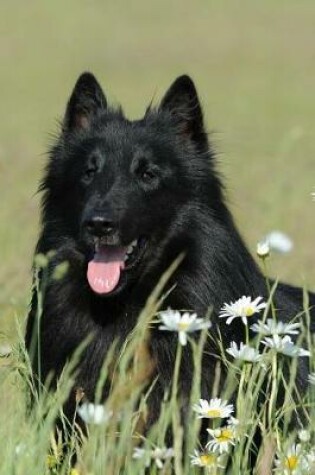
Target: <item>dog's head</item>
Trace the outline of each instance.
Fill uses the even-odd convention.
[[[187,236],[193,233],[191,217],[195,208],[199,206],[200,196],[207,196],[211,187],[211,156],[203,123],[203,115],[194,84],[188,76],[181,76],[172,85],[157,108],[148,108],[143,119],[135,121],[127,120],[121,110],[108,107],[105,95],[94,76],[88,72],[79,77],[68,103],[60,137],[52,152],[43,187],[46,191],[43,223],[48,225],[51,243],[60,243],[63,237],[72,238],[85,257],[87,281],[95,293],[108,296],[116,294],[143,275],[172,248],[178,254],[189,245]]]

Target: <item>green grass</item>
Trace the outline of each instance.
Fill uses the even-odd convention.
[[[45,385],[36,390],[21,333],[14,351],[9,357],[1,360],[0,386],[15,388],[14,404],[8,403],[0,415],[1,434],[6,443],[0,445],[1,475],[45,474],[50,475],[136,475],[145,473],[171,475],[237,475],[268,475],[278,459],[285,469],[288,459],[288,452],[293,443],[299,444],[298,461],[300,467],[303,459],[307,466],[305,470],[279,471],[291,475],[309,475],[315,468],[315,386],[311,386],[305,394],[300,392],[296,377],[298,358],[286,356],[266,347],[262,349],[260,343],[264,336],[260,334],[250,342],[247,335],[245,343],[260,351],[262,361],[250,363],[228,358],[224,343],[203,329],[194,339],[189,332],[187,347],[178,343],[171,385],[166,389],[159,417],[148,432],[144,429],[150,414],[149,393],[154,390],[155,379],[148,353],[151,329],[159,324],[158,310],[163,298],[169,276],[176,267],[176,262],[163,277],[141,312],[135,329],[122,347],[117,359],[115,342],[106,357],[98,384],[94,403],[105,412],[105,419],[96,423],[87,420],[88,439],[80,430],[73,420],[66,419],[62,412],[62,406],[75,382],[75,376],[80,356],[87,342],[83,342],[63,371],[55,393],[49,392]],[[220,455],[217,450],[200,445],[198,433],[206,432],[193,407],[199,402],[202,378],[207,377],[201,369],[201,360],[206,338],[212,338],[211,348],[216,348],[218,360],[212,395],[228,402],[233,398],[233,416],[237,418],[237,423],[225,420],[228,416],[206,419],[207,427],[213,431],[208,440],[214,436],[220,439],[222,433],[234,442]],[[182,401],[180,364],[185,351],[193,355],[194,375],[190,394],[185,394],[186,404],[185,413],[181,412]],[[298,342],[305,345],[308,340],[311,353],[309,371],[314,370],[315,346],[309,331],[310,320],[305,300],[305,309],[300,324]],[[196,449],[217,460],[217,465],[211,469],[194,467],[191,459]],[[149,457],[152,451],[166,447],[173,452],[158,470],[156,460]],[[82,404],[89,403],[84,394],[84,387],[76,391],[77,412],[82,411]],[[64,439],[60,432],[54,433],[54,421],[58,415],[67,431],[68,439]],[[272,305],[273,288],[266,308],[259,317],[265,322],[270,309],[275,320],[277,315]],[[105,406],[100,404],[103,384],[111,387]],[[31,392],[34,396],[33,412],[26,418],[26,409]],[[258,429],[262,432],[263,443],[260,448],[255,446],[254,437]],[[251,468],[250,457],[252,450],[258,456],[255,468]],[[173,442],[171,447],[166,445],[166,433],[172,432]],[[308,439],[303,441],[299,434],[300,429],[307,431]],[[134,456],[136,449],[145,451],[138,460]],[[41,306],[39,305],[37,316],[39,328],[41,323]],[[279,397],[284,400],[282,404],[277,403]],[[74,452],[77,459],[74,469]],[[294,417],[294,427],[290,423]],[[228,324],[222,319],[222,325]],[[306,459],[311,455],[312,461]]]

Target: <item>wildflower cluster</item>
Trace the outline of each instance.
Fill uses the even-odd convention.
[[[219,420],[229,418],[227,424],[221,427],[214,429],[207,429],[208,433],[210,437],[204,451],[195,450],[193,455],[191,455],[191,464],[197,466],[206,468],[209,473],[215,473],[217,469],[222,468],[222,459],[221,455],[229,451],[230,447],[234,445],[237,440],[236,431],[237,420],[230,415],[235,411],[233,405],[219,398],[214,398],[209,401],[201,398],[198,403],[194,404],[192,408],[195,411],[198,418],[213,420]],[[184,347],[187,343],[187,334],[193,332],[211,328],[211,323],[203,318],[197,318],[196,313],[190,314],[186,312],[183,313],[169,309],[159,313],[160,320],[162,325],[158,326],[160,330],[173,331],[178,332],[179,342]],[[134,456],[138,458],[143,452],[138,451],[142,449],[137,449]],[[147,455],[148,460],[153,458]]]
[[[208,401],[200,398],[199,403],[193,405],[193,410],[197,413],[197,417],[200,418],[210,419],[218,421],[217,427],[213,428],[208,428],[207,431],[210,436],[204,451],[200,452],[196,450],[195,451],[194,455],[191,455],[191,464],[203,467],[211,468],[215,469],[222,468],[221,464],[224,460],[223,455],[229,451],[231,447],[235,445],[239,438],[237,431],[239,421],[230,415],[234,412],[234,406],[225,401],[220,398],[215,398]],[[222,425],[220,420],[228,418],[227,422]]]
[[[257,347],[250,346],[249,341],[237,343],[232,341],[226,351],[233,358],[253,364],[262,361],[270,350],[291,357],[310,356],[310,352],[296,345],[292,340],[291,336],[298,336],[301,325],[299,322],[287,323],[270,318],[259,320],[249,327],[248,323],[252,316],[259,313],[263,310],[267,310],[267,303],[259,296],[253,300],[248,296],[243,296],[238,300],[228,304],[224,304],[219,314],[219,318],[226,318],[227,326],[236,319],[240,319],[246,327],[258,335],[257,342]],[[207,430],[209,438],[203,450],[197,450],[190,456],[192,465],[204,468],[210,473],[215,473],[224,468],[225,456],[246,434],[241,434],[238,420],[232,416],[234,412],[234,406],[221,398],[215,398],[208,400],[200,399],[198,403],[193,404],[192,408],[198,419],[207,419],[211,425]],[[188,334],[197,331],[206,330],[211,327],[211,323],[203,318],[198,318],[196,313],[182,312],[168,309],[159,313],[160,330],[177,332],[179,344],[183,346],[187,345]],[[279,451],[275,460],[276,471],[286,474],[297,475],[308,471],[314,462],[315,458],[301,450],[301,444],[293,444],[285,451]],[[138,447],[134,449],[133,459],[143,459],[146,467],[154,463],[158,469],[163,469],[166,463],[175,456],[172,448],[158,447],[147,449]],[[299,432],[300,440],[309,440],[306,430]],[[315,384],[315,373],[310,373],[309,378],[310,384]],[[262,353],[258,352],[259,345],[263,345],[266,350]],[[268,254],[268,247],[260,249],[261,253]]]
[[[298,335],[301,325],[299,322],[293,323],[287,323],[270,318],[266,320],[259,320],[250,326],[251,331],[258,334],[261,337],[265,337],[260,341],[265,348],[290,357],[297,357],[310,356],[310,352],[296,345],[292,340],[291,335]],[[219,314],[220,318],[227,318],[226,323],[229,324],[236,318],[240,318],[247,327],[249,318],[262,310],[267,308],[267,303],[262,302],[262,297],[258,297],[254,300],[249,297],[243,296],[238,300],[229,304],[224,304]],[[237,343],[232,341],[230,347],[225,351],[236,359],[251,363],[261,361],[263,355],[259,353],[258,349],[252,347],[247,343],[241,343],[239,347]]]
[[[310,356],[310,352],[300,347],[292,340],[292,336],[297,337],[301,326],[300,322],[287,323],[271,318],[259,320],[249,326],[249,321],[254,315],[267,310],[267,304],[260,295],[254,299],[249,296],[244,296],[234,302],[227,303],[223,305],[219,314],[219,318],[226,318],[226,325],[230,324],[236,319],[240,319],[246,327],[258,335],[256,347],[250,346],[249,341],[237,343],[232,341],[226,351],[229,355],[238,360],[253,364],[262,361],[268,352],[280,353],[289,357],[301,357]],[[236,444],[240,438],[240,432],[238,426],[238,420],[232,417],[234,406],[218,397],[210,400],[200,399],[192,408],[198,418],[212,420],[213,427],[207,429],[209,439],[203,451],[196,450],[191,457],[191,465],[207,468],[208,472],[215,473],[217,469],[223,468],[221,464],[224,459],[224,454],[230,451],[230,448]],[[159,314],[162,325],[158,328],[162,330],[178,332],[180,345],[187,345],[187,334],[192,332],[210,328],[211,323],[201,318],[197,318],[197,314],[182,313],[169,309]],[[296,467],[310,467],[309,457],[300,455],[300,445],[291,445],[285,455],[279,453],[275,461],[276,470],[280,470],[284,473],[296,474],[305,472],[296,471]],[[262,246],[258,250],[261,255],[267,256],[269,252],[268,245]],[[310,384],[315,384],[315,373],[310,373],[309,378]],[[262,344],[266,351],[260,353],[258,348]],[[227,419],[227,423],[222,423],[223,419]]]
[[[250,326],[250,330],[257,335],[255,347],[250,346],[248,339],[249,333],[246,332],[247,338],[246,345],[242,341],[239,345],[233,340],[226,352],[234,358],[245,362],[253,364],[262,361],[270,352],[275,358],[275,354],[281,354],[287,357],[310,357],[312,352],[300,347],[292,340],[292,336],[298,337],[301,327],[301,322],[288,323],[276,320],[276,316],[274,314],[272,318],[263,318]],[[303,445],[310,441],[310,433],[306,430],[301,430],[298,435],[301,443],[292,444],[285,449],[280,449],[277,453],[275,461],[275,472],[287,475],[301,475],[315,473],[315,452],[314,448]],[[224,304],[218,317],[227,318],[226,324],[230,324],[235,318],[240,318],[244,324],[248,329],[248,320],[253,314],[258,313],[262,310],[267,308],[267,304],[263,302],[261,297],[257,297],[254,301],[249,297],[242,296],[242,298],[229,304]],[[214,430],[208,429],[209,434],[221,440],[221,448],[224,448],[224,441],[229,441],[233,446],[235,442],[234,428],[228,425]],[[267,247],[263,248],[259,248],[260,257],[265,258],[269,251]],[[308,377],[309,384],[315,384],[315,373],[311,373]],[[215,439],[208,443],[207,447],[211,450],[216,444]],[[265,349],[264,353],[260,353],[258,349],[261,344]]]

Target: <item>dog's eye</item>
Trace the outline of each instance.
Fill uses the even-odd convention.
[[[131,167],[131,171],[137,180],[140,186],[142,186],[145,190],[149,190],[158,186],[160,179],[160,171],[158,167],[155,163],[152,163],[144,157],[139,157],[141,158],[136,157],[133,162]]]
[[[146,183],[149,183],[153,181],[156,177],[155,173],[151,170],[147,169],[143,170],[142,170],[140,174],[141,180]]]

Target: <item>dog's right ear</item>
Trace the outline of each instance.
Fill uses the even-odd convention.
[[[197,145],[200,150],[207,149],[208,145],[207,139],[207,135],[204,128],[202,107],[200,103],[195,85],[191,78],[186,75],[184,75],[177,78],[168,90],[162,100],[160,106],[160,110],[167,110],[172,116],[176,118],[179,128],[179,133],[193,141]]]
[[[93,74],[85,71],[78,79],[68,102],[63,123],[63,130],[64,132],[89,128],[91,120],[101,110],[106,109],[107,105],[106,98],[101,87]]]

